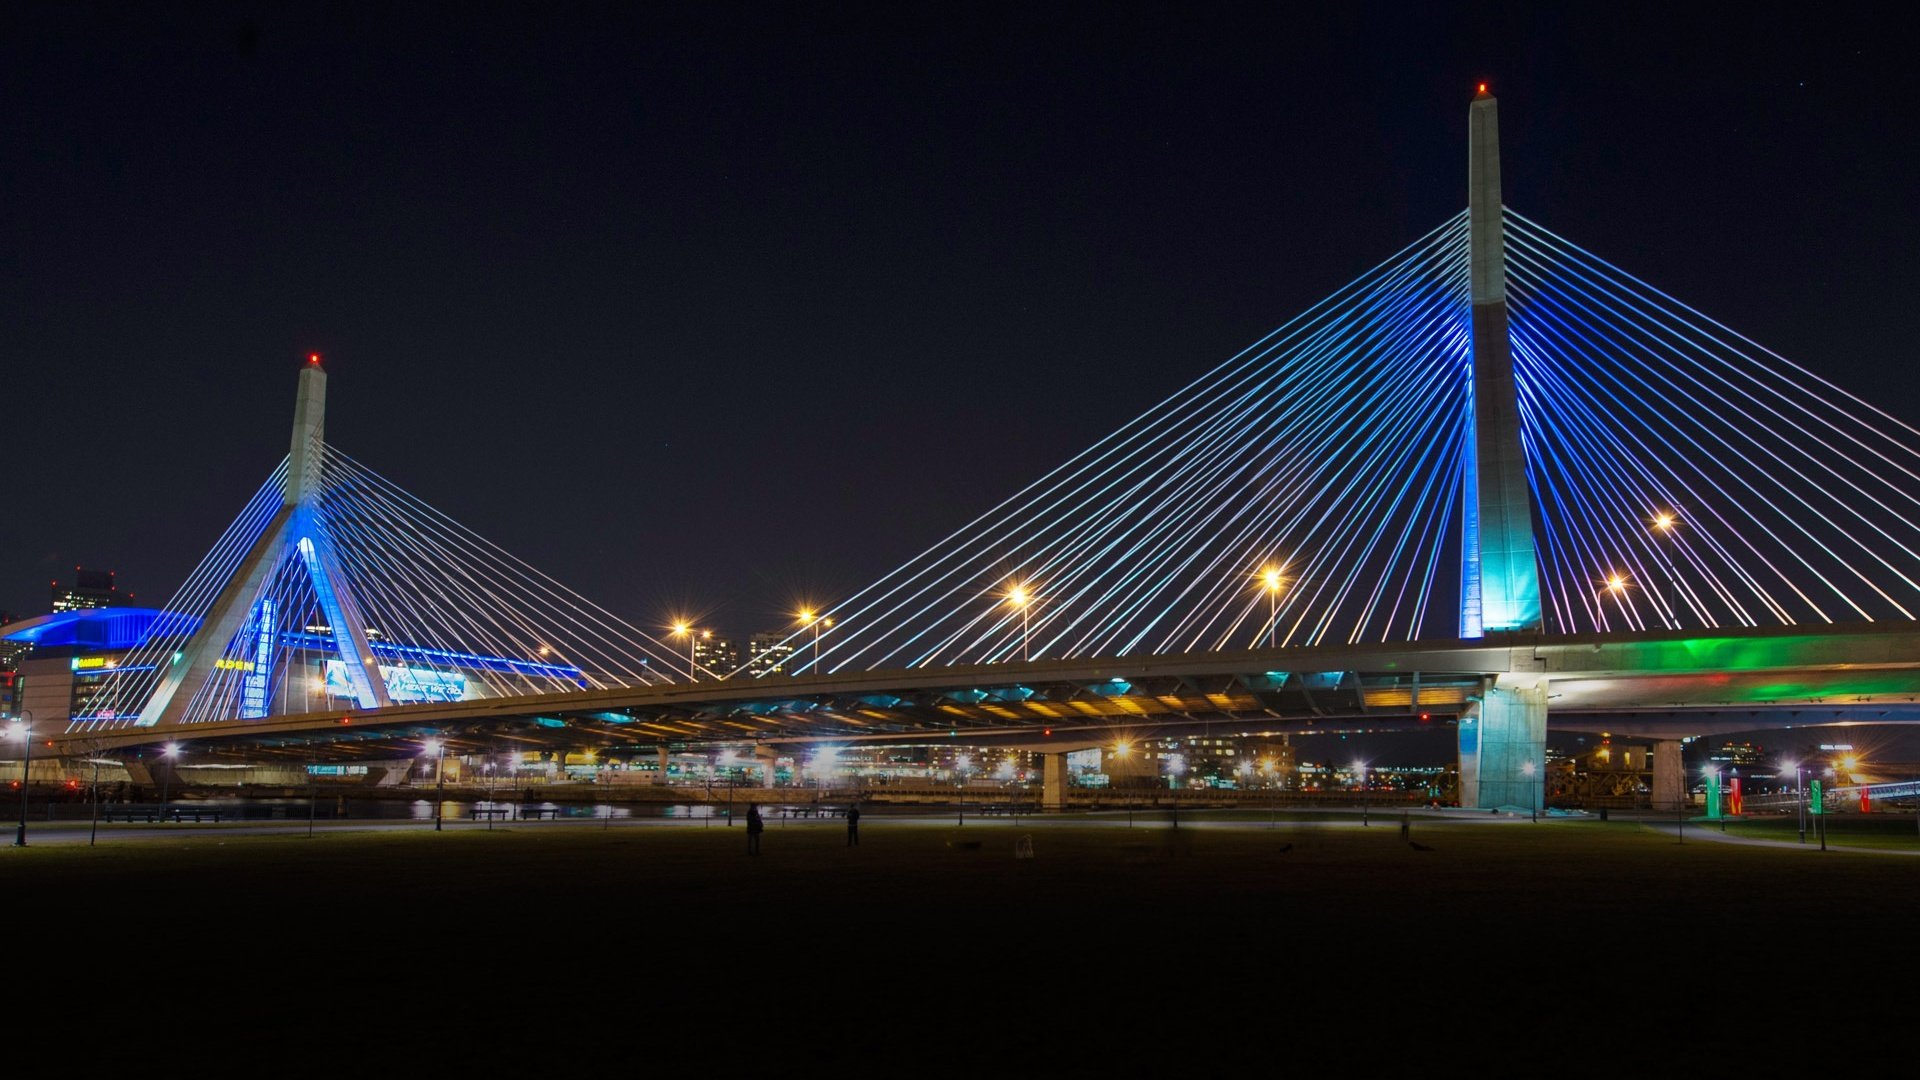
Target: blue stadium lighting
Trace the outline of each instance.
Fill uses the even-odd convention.
[[[69,647],[100,651],[129,650],[156,638],[186,636],[199,626],[199,619],[156,609],[124,607],[107,607],[59,612],[24,620],[8,625],[0,640],[25,643],[44,648]]]

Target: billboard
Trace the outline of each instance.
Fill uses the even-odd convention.
[[[394,703],[449,702],[464,700],[466,695],[466,676],[433,669],[381,664],[378,670]],[[330,697],[356,697],[352,680],[344,663],[336,658],[325,661],[325,688]]]

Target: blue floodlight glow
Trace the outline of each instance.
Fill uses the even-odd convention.
[[[585,688],[587,684],[582,669],[573,666],[541,663],[504,657],[486,656],[386,642],[377,641],[368,643],[377,659],[412,660],[477,670],[530,676],[566,681]],[[287,631],[279,635],[283,646],[331,653],[334,646],[333,638],[327,634]]]
[[[132,649],[154,638],[188,635],[199,626],[200,619],[155,609],[123,607],[108,607],[58,612],[10,624],[0,636],[0,641],[21,642],[45,648],[68,647],[103,651]]]

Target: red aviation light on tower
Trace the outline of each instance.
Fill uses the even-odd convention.
[[[321,354],[316,352],[308,354],[307,363],[308,366],[318,367],[321,363]]]
[[[1477,93],[1484,94],[1488,92],[1488,87],[1486,83],[1479,83]]]

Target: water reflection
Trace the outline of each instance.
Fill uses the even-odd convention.
[[[447,800],[440,804],[443,822],[492,821],[496,822],[550,820],[615,822],[665,819],[719,824],[727,818],[726,807],[684,804],[557,803],[552,801],[481,799],[473,800]],[[175,803],[222,811],[225,821],[387,820],[433,821],[435,802],[430,799],[373,799],[324,796],[317,798],[246,798],[230,797],[186,800],[174,799]],[[84,802],[53,802],[46,806],[47,820],[88,820],[92,809]],[[102,803],[103,811],[114,804]]]

